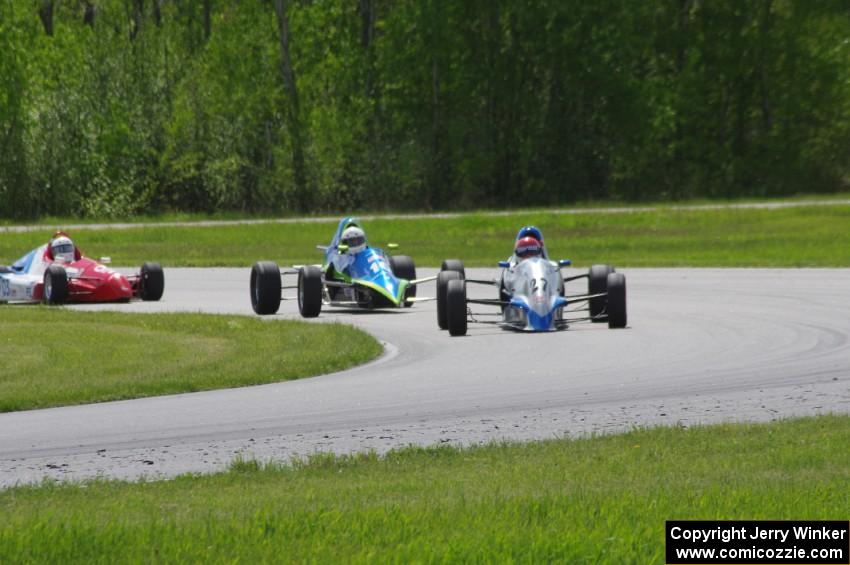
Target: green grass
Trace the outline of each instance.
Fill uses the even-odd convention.
[[[660,428],[598,438],[495,445],[463,450],[450,448],[404,449],[379,458],[373,455],[338,457],[322,455],[288,466],[239,462],[226,474],[145,483],[99,482],[14,488],[0,493],[0,562],[110,563],[115,562],[386,562],[663,563],[665,519],[846,519],[850,501],[850,418],[832,416],[760,425],[727,425],[694,429]]]
[[[100,217],[69,217],[49,216],[17,221],[7,218],[0,218],[0,227],[23,225],[33,226],[38,225],[50,227],[74,224],[75,225],[98,224],[114,222],[121,223],[153,223],[243,220],[286,218],[302,218],[306,215],[287,212],[254,214],[241,211],[223,211],[208,213],[168,211],[156,214],[143,214],[127,217],[104,216]],[[732,199],[720,198],[700,198],[682,201],[637,202],[631,203],[622,201],[588,200],[529,209],[520,211],[540,211],[548,208],[563,210],[589,210],[603,208],[616,208],[629,209],[637,207],[652,207],[662,209],[685,206],[762,203],[779,201],[796,203],[842,201],[850,199],[850,191],[824,194],[799,194],[769,199],[761,197],[744,197]],[[373,216],[380,215],[401,215],[423,213],[429,213],[424,211],[374,209],[355,212],[348,210],[329,211],[325,210],[312,214],[312,217],[341,217],[347,215]],[[502,213],[503,209],[480,208],[457,211],[469,215],[484,215],[492,213]],[[434,210],[433,213],[452,212],[452,210]]]
[[[248,317],[199,314],[130,314],[111,312],[82,312],[36,306],[9,306],[3,308],[3,322],[0,327],[3,361],[0,365],[0,412],[242,386],[289,380],[337,371],[374,358],[382,351],[376,340],[363,332],[342,324],[312,324],[282,320],[266,321]]]
[[[673,266],[715,267],[850,267],[850,205],[838,204],[772,210],[676,210],[663,206],[646,212],[561,215],[536,211],[518,212],[506,218],[477,214],[448,219],[378,219],[364,222],[372,245],[381,246],[391,241],[402,245],[398,252],[411,255],[419,266],[438,266],[444,258],[462,258],[468,266],[492,266],[509,255],[518,227],[532,223],[542,228],[552,258],[568,258],[581,268],[600,261],[624,267]],[[260,259],[274,260],[283,265],[321,262],[321,255],[314,245],[328,243],[337,222],[320,223],[243,225],[216,227],[156,227],[101,231],[80,229],[72,234],[85,253],[92,257],[111,256],[115,265],[134,266],[146,261],[158,261],[167,266],[248,266]],[[5,233],[0,241],[0,262],[10,262],[50,237],[50,229],[44,232]]]

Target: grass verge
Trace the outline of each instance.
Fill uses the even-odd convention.
[[[850,449],[850,417],[829,416],[758,425],[726,425],[691,429],[661,428],[581,440],[556,440],[526,444],[501,444],[462,450],[451,448],[405,449],[380,457],[373,455],[338,457],[321,455],[287,466],[240,461],[229,473],[148,483],[96,482],[73,485],[48,484],[0,491],[0,562],[368,562],[470,562],[663,563],[665,519],[845,519],[850,505]]]
[[[3,307],[3,322],[0,326],[0,343],[3,349],[3,362],[0,366],[0,412],[114,400],[260,384],[300,378],[336,371],[374,358],[381,353],[381,345],[366,333],[341,324],[311,324],[282,320],[266,321],[248,317],[199,314],[131,314],[112,312],[82,312],[36,306]]]
[[[837,203],[830,206],[810,206],[776,209],[710,209],[688,210],[660,207],[647,212],[562,215],[537,211],[519,211],[507,217],[472,213],[457,218],[377,219],[365,222],[371,244],[381,246],[390,241],[402,245],[398,253],[410,254],[419,266],[438,266],[444,258],[462,258],[468,266],[491,266],[511,253],[513,239],[520,225],[535,224],[542,229],[553,258],[571,258],[578,267],[603,262],[625,267],[743,267],[850,267],[850,205]],[[111,256],[115,265],[134,266],[146,261],[158,261],[167,266],[248,266],[260,259],[274,260],[283,265],[321,262],[321,256],[314,245],[327,244],[336,226],[334,221],[318,223],[172,227],[158,226],[117,230],[76,230],[73,234],[83,251],[91,257]],[[47,232],[5,233],[0,244],[0,262],[11,262],[50,237]]]

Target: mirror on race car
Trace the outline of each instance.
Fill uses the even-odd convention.
[[[388,243],[387,246],[387,248],[392,249],[396,249],[400,246],[396,243]]]
[[[103,256],[105,257],[101,257],[99,261],[100,263],[106,265],[111,263],[111,257]]]
[[[508,268],[509,266],[509,261],[499,261],[498,264],[499,267],[504,268]]]
[[[571,260],[569,259],[562,259],[558,261],[558,265],[561,267],[571,266]]]

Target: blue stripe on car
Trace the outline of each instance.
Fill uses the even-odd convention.
[[[528,320],[534,331],[547,331],[551,330],[555,311],[559,308],[567,306],[567,300],[563,297],[557,297],[554,302],[553,306],[547,314],[542,316],[532,310],[526,302],[520,298],[512,298],[510,304],[515,307],[522,309],[526,313]]]
[[[11,269],[19,273],[24,273],[28,272],[32,264],[38,249],[35,249],[26,255],[22,257],[11,266]]]

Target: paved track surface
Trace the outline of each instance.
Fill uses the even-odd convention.
[[[468,337],[452,338],[437,329],[434,302],[426,302],[404,310],[367,313],[326,309],[319,321],[343,321],[364,328],[386,343],[387,354],[369,365],[336,374],[271,385],[0,415],[0,487],[53,477],[65,479],[163,477],[222,469],[237,456],[276,460],[321,451],[385,450],[409,444],[476,443],[499,439],[526,440],[618,431],[645,425],[689,425],[727,421],[764,421],[791,416],[829,412],[850,413],[850,270],[627,269],[630,325],[624,330],[609,330],[605,324],[584,324],[553,334],[520,334],[490,326],[471,326]],[[123,311],[195,311],[249,314],[248,269],[168,269],[165,295],[160,303],[136,303],[114,307]],[[284,302],[279,317],[297,318],[295,302]],[[497,271],[475,268],[468,276],[490,279]],[[434,295],[432,282],[423,286],[420,295]],[[492,296],[493,288],[481,287],[484,296]],[[77,306],[89,310],[105,306]]]

